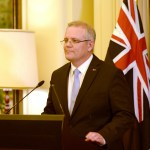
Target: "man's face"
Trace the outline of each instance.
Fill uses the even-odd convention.
[[[64,45],[64,51],[66,59],[70,61],[77,67],[81,65],[82,63],[88,59],[92,52],[93,47],[93,43],[95,42],[91,41],[83,41],[86,40],[91,40],[86,38],[86,30],[84,28],[80,27],[76,27],[72,26],[73,27],[68,27],[65,34],[64,40],[66,41]],[[79,42],[82,41],[84,42]]]

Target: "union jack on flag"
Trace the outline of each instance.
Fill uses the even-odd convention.
[[[150,148],[150,135],[150,80],[150,65],[148,59],[148,52],[147,50],[145,37],[139,12],[137,5],[135,0],[124,0],[121,7],[120,12],[116,26],[112,35],[111,38],[106,56],[105,61],[109,63],[111,62],[113,64],[117,67],[121,69],[125,75],[127,80],[128,81],[132,91],[134,103],[134,108],[136,117],[142,128],[140,131],[144,131],[148,139],[146,139],[147,145],[146,144],[146,149]],[[146,122],[143,124],[144,120]],[[143,139],[143,134],[142,137]]]
[[[121,46],[121,50],[120,47],[118,53],[117,51],[115,52],[116,56],[113,59],[114,64],[123,71],[125,75],[132,69],[133,73],[133,81],[134,99],[134,103],[135,113],[137,118],[139,122],[143,121],[143,114],[144,110],[143,105],[143,93],[144,91],[146,95],[150,106],[150,82],[149,84],[150,76],[150,68],[148,60],[148,54],[146,46],[146,42],[139,14],[138,10],[136,6],[136,2],[133,0],[128,0],[123,3],[121,8],[120,13],[118,20],[118,22],[114,31],[111,38],[111,41]],[[113,50],[111,51],[116,51],[114,50],[118,48],[113,46]]]

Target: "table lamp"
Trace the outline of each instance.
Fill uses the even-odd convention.
[[[18,98],[17,90],[20,90],[32,88],[36,86],[38,82],[38,78],[37,59],[36,50],[35,37],[35,33],[30,31],[26,31],[18,29],[0,29],[0,88],[6,90],[8,95],[9,88],[16,92],[13,95],[17,102],[17,96]],[[6,112],[8,108],[6,108]],[[8,97],[7,95],[6,100]]]

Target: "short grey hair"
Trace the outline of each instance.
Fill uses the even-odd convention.
[[[94,29],[89,25],[86,23],[82,21],[73,21],[69,23],[68,22],[68,27],[73,27],[71,26],[80,27],[84,27],[82,28],[86,29],[87,35],[86,35],[88,39],[90,39],[94,41],[96,40],[96,33]]]

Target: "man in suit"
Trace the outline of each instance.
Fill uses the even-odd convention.
[[[121,139],[123,135],[132,125],[134,121],[134,114],[133,103],[128,85],[122,72],[118,69],[113,66],[110,66],[101,60],[96,57],[93,52],[96,36],[95,30],[87,24],[78,20],[73,22],[69,23],[65,33],[64,40],[62,41],[64,49],[65,56],[70,62],[58,69],[53,72],[50,83],[54,86],[50,86],[49,93],[46,106],[44,110],[43,114],[59,114],[64,113],[65,115],[63,130],[62,143],[64,150],[99,150],[103,149],[122,150],[123,148],[122,140]],[[74,70],[78,69],[79,86],[79,90],[77,96],[72,103],[72,92],[74,81]]]

